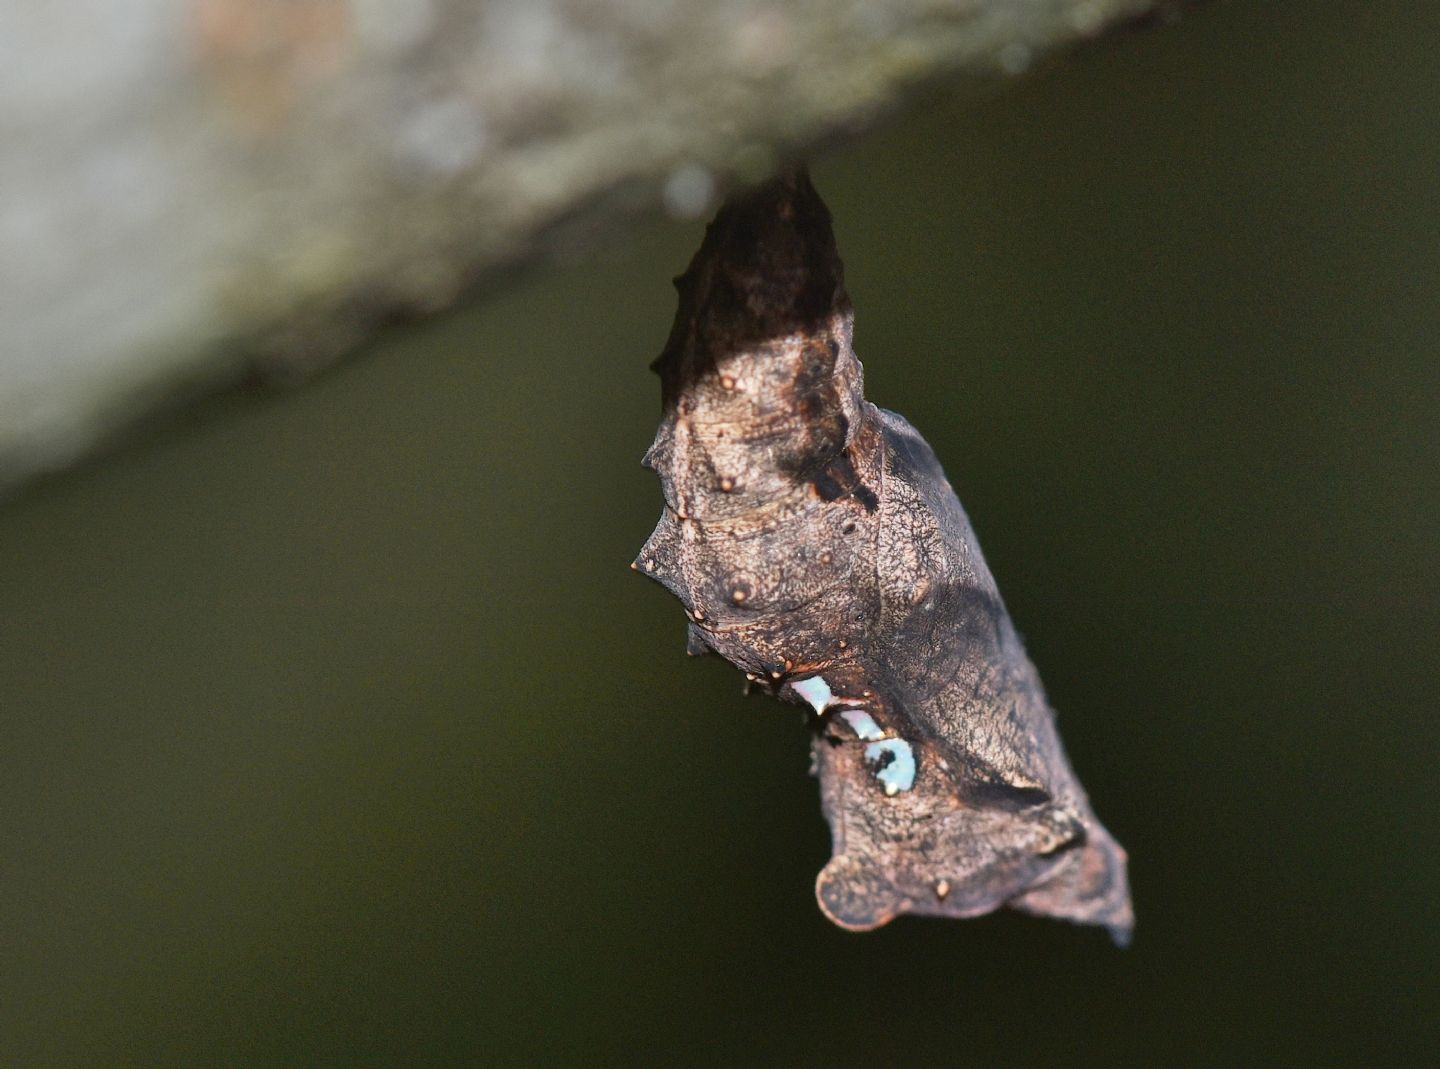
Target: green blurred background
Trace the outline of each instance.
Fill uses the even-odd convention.
[[[485,302],[392,334],[338,372],[286,396],[233,394],[109,457],[31,490],[0,513],[0,1064],[11,1066],[498,1065],[1420,1064],[1437,1051],[1437,725],[1440,267],[1440,13],[1424,5],[1397,19],[1368,4],[1211,3],[1165,31],[1108,39],[984,99],[937,97],[902,121],[814,164],[845,255],[870,397],[912,419],[946,463],[1060,714],[1069,752],[1103,819],[1130,851],[1139,928],[1127,953],[1097,932],[1006,914],[962,924],[908,919],[863,937],[830,928],[811,898],[828,843],[795,710],[741,694],[738,675],[714,659],[685,659],[679,606],[625,567],[659,514],[658,486],[638,464],[658,416],[658,384],[647,371],[674,312],[670,282],[698,243],[701,225],[648,223],[577,265],[528,273]]]

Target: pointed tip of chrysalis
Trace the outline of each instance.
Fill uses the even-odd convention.
[[[736,332],[781,334],[810,329],[826,320],[844,298],[843,269],[835,243],[830,213],[802,167],[783,173],[735,196],[720,210],[686,276],[695,278],[696,295],[707,315],[725,321]]]
[[[843,266],[836,248],[830,213],[803,167],[795,167],[734,195],[720,208],[687,270],[674,281],[680,300],[670,338],[652,368],[663,377],[666,401],[677,395],[686,380],[711,368],[728,354],[747,350],[770,339],[800,334],[813,335],[828,329],[837,313],[848,314],[850,302],[843,285]]]
[[[1079,849],[1069,852],[1062,863],[1046,882],[1015,899],[1011,904],[1030,913],[1104,927],[1117,947],[1128,947],[1134,927],[1134,914],[1128,882],[1126,853],[1101,825],[1092,822],[1087,828],[1087,835]]]
[[[663,353],[651,366],[661,378],[664,419],[646,463],[660,474],[669,501],[682,494],[692,503],[712,502],[715,512],[735,512],[737,502],[771,479],[776,486],[793,484],[797,472],[824,469],[862,425],[861,369],[851,347],[851,312],[828,210],[802,168],[779,175],[735,195],[720,210],[686,272],[678,279],[678,308]],[[714,452],[727,433],[733,442],[786,411],[793,412],[794,431],[782,447],[744,460],[749,476],[690,462],[686,458]]]
[[[1114,945],[1119,949],[1129,949],[1133,939],[1133,923],[1124,925],[1112,925],[1107,929]]]

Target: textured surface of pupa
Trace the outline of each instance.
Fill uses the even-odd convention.
[[[672,333],[655,366],[663,381],[664,418],[645,461],[660,476],[666,508],[634,566],[672,590],[688,611],[690,652],[714,650],[782,697],[812,704],[820,720],[811,746],[835,853],[816,880],[817,901],[830,920],[849,929],[870,929],[905,913],[966,917],[1007,907],[1106,927],[1123,944],[1133,926],[1124,853],[1096,818],[1064,755],[1038,676],[1014,630],[963,510],[930,447],[904,419],[864,401],[861,366],[852,349],[852,313],[826,207],[802,172],[772,180],[722,207],[686,273],[675,281],[681,298]]]

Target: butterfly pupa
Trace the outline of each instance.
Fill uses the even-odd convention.
[[[662,379],[663,419],[644,462],[659,475],[665,504],[661,519],[636,560],[636,569],[665,585],[688,611],[690,651],[712,650],[784,698],[810,704],[820,719],[811,744],[834,853],[815,883],[819,906],[835,924],[862,931],[907,913],[969,918],[1003,906],[1106,928],[1122,944],[1133,926],[1124,851],[1100,823],[1066,759],[1040,680],[1012,624],[966,516],[930,447],[904,419],[864,400],[862,368],[852,346],[853,315],[827,209],[804,173],[791,173],[733,199],[722,208],[677,286],[680,304],[667,344],[654,366]]]

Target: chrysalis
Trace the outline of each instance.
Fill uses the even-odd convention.
[[[680,301],[671,335],[655,367],[663,381],[664,418],[644,462],[661,477],[665,512],[633,566],[672,590],[688,610],[690,652],[715,651],[783,698],[812,705],[820,723],[812,744],[834,855],[816,879],[818,904],[835,924],[862,931],[906,913],[969,917],[1004,906],[1106,927],[1120,943],[1133,926],[1124,852],[1100,824],[1064,755],[1038,676],[1011,624],[964,512],[929,446],[904,419],[863,400],[861,366],[852,349],[852,314],[826,208],[803,173],[775,179],[723,207],[678,286]]]

